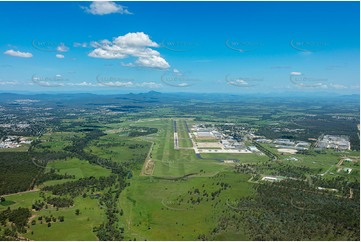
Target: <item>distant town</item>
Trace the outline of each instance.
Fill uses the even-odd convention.
[[[0,139],[0,149],[7,149],[16,148],[20,147],[25,144],[31,144],[32,140],[27,140],[27,138],[18,136],[7,136],[4,138]]]

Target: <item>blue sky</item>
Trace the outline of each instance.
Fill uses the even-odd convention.
[[[0,91],[63,92],[126,93],[154,90],[162,92],[211,92],[236,93],[299,92],[328,92],[344,94],[359,93],[360,88],[359,55],[359,2],[101,2],[0,2],[0,28],[2,33],[0,40]]]

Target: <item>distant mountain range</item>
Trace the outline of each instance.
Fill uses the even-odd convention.
[[[36,94],[0,93],[0,102],[7,102],[22,99],[27,99],[43,101],[50,101],[54,102],[59,101],[76,101],[96,103],[100,102],[103,103],[108,101],[112,102],[116,100],[123,100],[147,102],[148,101],[152,102],[156,101],[197,100],[206,100],[213,101],[218,100],[234,102],[247,102],[251,100],[259,102],[268,100],[269,99],[275,100],[280,99],[287,99],[296,101],[313,99],[314,100],[322,99],[324,100],[335,99],[352,101],[350,100],[359,101],[361,96],[357,94],[345,95],[338,95],[321,93],[317,95],[310,93],[290,93],[250,94],[241,94],[209,93],[163,93],[155,91],[150,91],[145,93],[112,94],[103,95],[90,93],[72,93]]]

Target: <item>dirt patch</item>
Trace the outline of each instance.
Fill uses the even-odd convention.
[[[146,161],[144,166],[143,173],[145,175],[152,175],[153,173],[154,167],[155,165],[153,160],[151,159],[150,159]]]

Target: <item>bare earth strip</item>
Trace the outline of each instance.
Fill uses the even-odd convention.
[[[150,148],[147,156],[145,160],[141,174],[141,175],[145,176],[143,175],[150,176],[148,175],[153,175],[154,168],[155,166],[155,162],[150,158],[150,154],[151,154],[153,148],[154,142],[152,142],[152,144]]]

